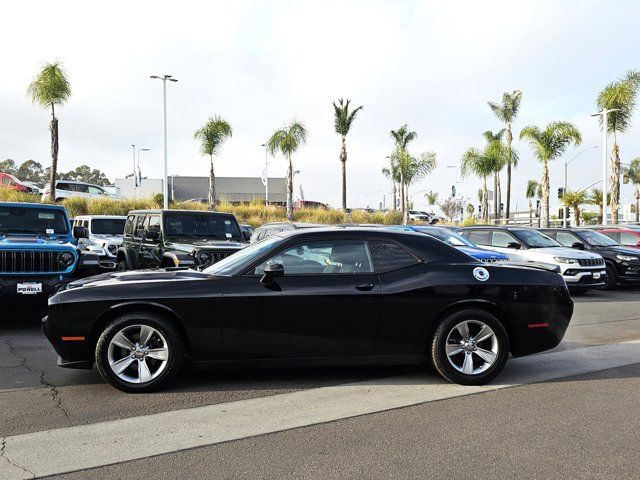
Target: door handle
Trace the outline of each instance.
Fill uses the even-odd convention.
[[[356,284],[355,287],[357,290],[364,291],[369,291],[373,289],[374,285],[373,283],[359,283],[361,284]]]

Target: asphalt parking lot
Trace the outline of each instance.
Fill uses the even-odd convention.
[[[637,400],[640,389],[640,344],[624,343],[640,339],[640,290],[624,289],[612,292],[597,291],[577,296],[575,315],[562,344],[551,352],[514,361],[495,385],[470,391],[441,382],[434,373],[413,367],[293,369],[236,371],[196,370],[185,372],[178,383],[159,393],[129,396],[104,384],[95,371],[64,370],[55,365],[55,355],[39,331],[38,318],[13,318],[0,325],[0,473],[0,478],[24,478],[51,473],[56,478],[141,478],[186,478],[229,478],[450,478],[473,475],[488,478],[633,478],[640,476],[640,463],[635,420],[640,412]],[[58,435],[62,439],[90,435],[103,436],[94,444],[111,453],[95,463],[87,462],[85,470],[72,472],[68,462],[49,460],[50,468],[40,468],[36,455],[47,464],[47,449],[35,452],[40,444],[45,445]],[[144,431],[151,422],[176,425],[166,436],[169,445],[126,445],[113,446],[100,432],[106,428]],[[209,420],[220,423],[201,433],[202,441],[185,438]],[[32,445],[34,452],[18,453],[20,444]],[[188,426],[195,417],[206,419],[197,425]],[[89,449],[86,458],[96,458]]]

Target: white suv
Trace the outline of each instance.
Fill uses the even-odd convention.
[[[506,254],[512,262],[536,262],[557,265],[568,287],[575,291],[584,291],[605,285],[606,270],[604,259],[598,254],[565,247],[549,237],[533,229],[524,227],[502,227],[481,226],[464,228],[458,232],[474,243],[483,247]]]
[[[78,216],[73,219],[73,226],[81,226],[86,228],[88,232],[88,238],[83,239],[79,239],[79,246],[81,250],[87,250],[99,255],[99,265],[104,269],[110,270],[116,268],[117,264],[116,262],[117,252],[123,242],[124,227],[126,220],[126,216],[87,215],[85,216]]]
[[[123,197],[111,194],[101,186],[91,184],[83,182],[63,180],[57,180],[55,190],[55,200],[57,201],[71,197],[100,198],[123,198]],[[47,184],[41,192],[44,199],[49,198],[50,188]]]

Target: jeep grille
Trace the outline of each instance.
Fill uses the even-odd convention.
[[[578,261],[580,266],[599,266],[604,265],[604,260],[601,258],[595,258],[591,259],[579,259]]]
[[[60,272],[66,270],[66,267],[60,266],[58,259],[61,252],[55,251],[41,251],[19,250],[17,251],[0,251],[0,272],[5,273],[43,272]]]

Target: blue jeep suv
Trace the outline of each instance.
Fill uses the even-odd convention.
[[[64,207],[57,205],[0,202],[0,296],[6,309],[16,305],[44,306],[49,295],[70,281],[82,267],[81,256],[74,233],[79,237],[87,234],[80,226],[73,232]],[[93,263],[88,260],[87,265]]]

